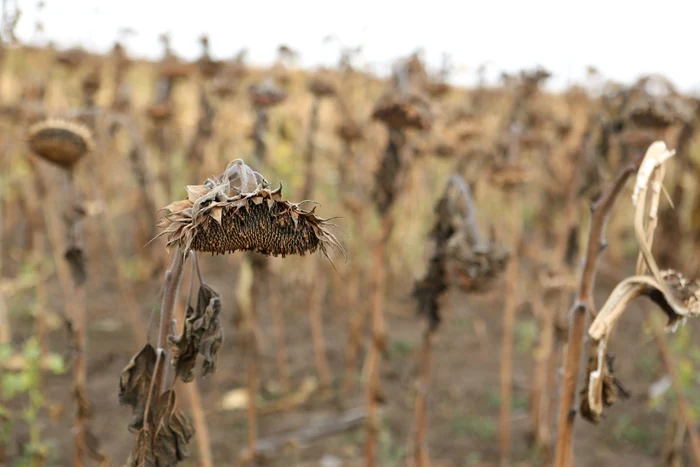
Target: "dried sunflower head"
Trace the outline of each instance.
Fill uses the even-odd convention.
[[[662,76],[644,76],[629,90],[626,104],[622,110],[622,117],[626,120],[630,121],[640,128],[659,129],[664,129],[678,122],[688,122],[694,117],[694,109],[676,90],[672,83]]]
[[[272,80],[269,78],[259,84],[255,85],[251,85],[248,92],[250,100],[255,108],[265,108],[274,106],[284,101],[287,96],[286,92],[278,88]]]
[[[315,207],[311,210],[305,210],[298,204],[294,204],[282,199],[282,185],[275,190],[269,189],[267,181],[261,176],[255,188],[234,190],[229,179],[231,170],[227,169],[224,173],[202,185],[186,187],[188,198],[173,203],[165,208],[167,212],[158,225],[164,229],[158,236],[167,236],[167,247],[177,247],[186,253],[191,250],[216,254],[223,254],[238,251],[252,251],[274,256],[301,255],[314,252],[319,248],[326,256],[328,246],[344,250],[333,233],[328,229],[333,226],[330,220],[318,217],[315,213]],[[248,167],[242,164],[255,177],[259,176]],[[243,187],[243,178],[240,182]]]
[[[425,99],[415,94],[390,92],[381,97],[377,103],[373,112],[372,118],[383,122],[392,129],[404,129],[413,128],[423,130],[430,129],[432,122],[429,105]]]
[[[336,128],[336,134],[345,142],[350,143],[363,139],[363,134],[362,130],[358,124],[353,121],[349,119],[344,119]]]
[[[336,87],[330,77],[325,73],[318,73],[310,79],[308,84],[308,88],[311,93],[318,98],[326,97],[335,95],[336,91]]]
[[[37,155],[48,161],[67,169],[71,169],[81,158],[94,149],[94,142],[92,133],[88,127],[80,123],[74,121],[55,118],[50,118],[38,122],[28,128],[26,139],[29,148]]]

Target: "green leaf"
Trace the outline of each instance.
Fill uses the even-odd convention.
[[[25,342],[25,346],[23,352],[24,357],[28,361],[37,361],[41,355],[41,351],[40,347],[36,338],[32,337]]]
[[[6,398],[12,398],[16,395],[26,390],[25,381],[22,377],[22,374],[9,373],[3,376],[2,381],[3,392]]]
[[[65,361],[61,355],[55,353],[51,353],[47,358],[48,367],[51,372],[55,374],[61,374],[65,373],[66,369]]]
[[[2,344],[4,345],[0,345],[0,362],[3,362],[7,360],[11,357],[13,353],[13,349],[10,344]]]

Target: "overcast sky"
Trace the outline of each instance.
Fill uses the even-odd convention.
[[[386,71],[392,59],[408,54],[419,47],[425,50],[429,63],[438,66],[443,53],[449,53],[456,65],[470,68],[457,74],[454,79],[459,82],[470,82],[479,63],[492,62],[493,77],[501,70],[511,71],[540,64],[554,72],[556,86],[583,79],[586,65],[595,65],[607,76],[627,83],[643,73],[663,73],[684,90],[700,89],[700,66],[697,51],[700,2],[693,0],[669,0],[653,2],[646,0],[592,0],[573,2],[565,0],[484,0],[477,2],[454,0],[409,1],[359,0],[339,2],[315,0],[189,0],[45,0],[46,5],[40,15],[45,27],[44,38],[53,40],[60,46],[81,45],[89,49],[106,50],[111,47],[119,29],[128,26],[137,31],[126,43],[131,54],[156,58],[162,53],[157,38],[160,33],[170,31],[176,52],[186,58],[195,58],[199,52],[198,37],[205,32],[210,36],[213,55],[220,58],[229,57],[243,47],[249,49],[249,62],[263,64],[273,62],[278,44],[285,43],[299,52],[303,66],[336,63],[339,49],[338,43],[323,44],[323,37],[334,35],[346,46],[362,45],[364,50],[360,62],[377,71]],[[37,16],[37,0],[20,0],[16,3],[23,12],[16,32],[22,40],[32,40]]]

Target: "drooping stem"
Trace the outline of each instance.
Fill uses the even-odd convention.
[[[566,467],[571,465],[573,428],[577,412],[575,402],[577,385],[581,363],[584,334],[588,315],[595,313],[592,292],[594,286],[597,261],[600,253],[605,248],[604,232],[607,217],[615,202],[630,176],[636,173],[644,154],[631,164],[621,169],[611,186],[604,192],[594,206],[591,218],[583,266],[580,273],[577,294],[570,312],[570,319],[564,364],[564,370],[559,402],[555,456],[555,467]]]
[[[160,318],[157,346],[158,359],[155,367],[162,366],[162,376],[157,384],[154,394],[158,396],[168,389],[168,379],[170,356],[170,352],[167,339],[169,335],[173,332],[173,318],[181,281],[183,276],[186,256],[180,249],[175,249],[170,267],[166,272],[163,287],[163,295]]]

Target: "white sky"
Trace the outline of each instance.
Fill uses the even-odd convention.
[[[429,63],[438,66],[443,52],[450,53],[455,64],[471,68],[455,75],[455,81],[468,82],[473,79],[475,66],[491,61],[494,77],[500,69],[511,71],[540,64],[554,72],[553,85],[558,86],[582,79],[586,65],[594,65],[609,77],[626,83],[645,73],[661,73],[669,77],[683,90],[700,89],[700,61],[697,56],[700,4],[695,0],[668,0],[653,3],[648,0],[592,0],[573,2],[565,0],[483,0],[479,1],[439,0],[422,1],[356,0],[339,2],[315,0],[169,0],[45,0],[46,5],[41,15],[45,28],[45,38],[53,40],[60,46],[81,45],[90,49],[109,50],[121,27],[129,26],[137,31],[126,43],[131,54],[156,58],[162,53],[157,38],[160,33],[170,30],[174,49],[184,58],[195,59],[200,50],[197,39],[204,31],[209,35],[213,54],[216,58],[229,58],[242,47],[248,48],[250,63],[269,64],[274,60],[278,44],[285,43],[300,53],[300,63],[305,66],[336,63],[339,53],[338,43],[324,44],[322,38],[333,34],[346,46],[362,45],[365,49],[359,61],[378,72],[386,71],[392,59],[408,54],[419,47],[424,49]],[[37,13],[36,0],[16,0],[23,13],[16,31],[21,40],[32,39]]]

